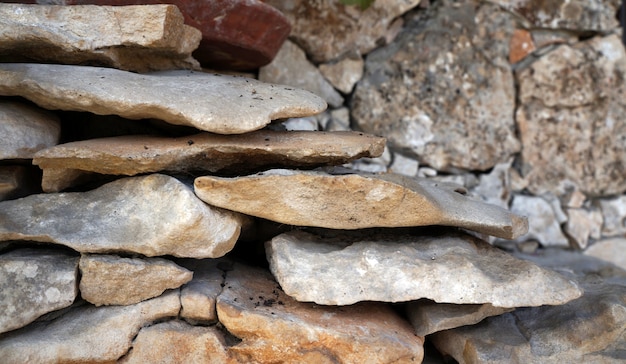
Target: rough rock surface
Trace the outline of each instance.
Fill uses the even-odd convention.
[[[357,7],[344,5],[337,1],[329,0],[312,1],[304,0],[267,0],[266,3],[275,7],[284,13],[292,24],[291,39],[304,49],[314,62],[324,62],[339,58],[344,54],[357,52],[364,55],[378,46],[381,39],[387,38],[387,43],[395,34],[394,19],[419,4],[421,0],[380,0],[373,2],[369,8],[362,10]]]
[[[460,363],[497,363],[508,362],[531,363],[612,363],[621,362],[625,359],[626,327],[626,272],[593,258],[579,254],[562,251],[555,254],[528,256],[538,263],[552,268],[579,281],[585,292],[582,297],[561,306],[547,306],[528,308],[518,308],[514,312],[488,318],[478,324],[440,332],[431,336],[434,344],[440,351],[453,357]]]
[[[359,128],[367,132],[387,137],[392,148],[415,155],[421,164],[427,164],[438,170],[453,170],[457,168],[473,170],[486,170],[506,160],[521,147],[516,137],[514,120],[515,96],[514,80],[508,61],[508,40],[513,30],[513,22],[508,14],[491,4],[466,2],[449,5],[444,1],[442,5],[433,5],[433,17],[426,19],[419,19],[409,23],[406,30],[390,45],[376,50],[367,56],[365,75],[357,85],[352,100],[352,115]]]
[[[618,36],[610,35],[606,37],[596,37],[573,46],[562,45],[518,73],[520,107],[517,111],[517,121],[523,146],[522,155],[522,174],[528,182],[528,189],[535,194],[550,192],[560,195],[573,186],[590,196],[617,194],[626,191],[626,121],[623,117],[626,112],[626,83],[620,81],[626,78],[626,53]]]
[[[242,174],[246,172],[253,173],[268,167],[279,166],[298,168],[309,168],[327,165],[340,165],[362,157],[377,157],[383,153],[386,139],[355,132],[286,132],[266,130],[260,130],[255,132],[238,135],[219,135],[206,133],[176,138],[149,136],[125,136],[87,140],[63,144],[38,152],[32,162],[44,170],[42,184],[48,192],[66,187],[69,169],[115,175],[135,175],[143,173],[164,171],[177,172],[195,172],[199,171]],[[82,176],[74,170],[73,175]]]
[[[168,255],[199,258],[219,257],[231,250],[238,238],[244,217],[234,213],[213,208],[200,201],[186,185],[172,177],[157,174],[145,176],[120,179],[88,192],[32,195],[18,200],[0,202],[0,241],[14,240],[47,242],[65,245],[83,253],[133,252],[149,256]]]
[[[193,279],[181,288],[181,310],[180,315],[183,319],[192,323],[212,323],[217,321],[216,302],[217,297],[222,291],[223,276],[224,272],[218,268],[220,260],[185,260],[178,263],[193,271]]]
[[[575,30],[579,32],[591,31],[604,32],[612,30],[620,26],[616,17],[620,3],[619,0],[552,0],[544,1],[522,0],[491,0],[501,5],[505,8],[525,18],[534,27],[539,28],[566,29]]]
[[[0,333],[16,329],[25,326],[43,314],[70,306],[73,302],[77,294],[78,258],[59,251],[44,249],[19,249],[0,255]]]
[[[484,202],[491,204],[507,209],[509,208],[509,203],[512,195],[511,190],[510,172],[512,160],[507,162],[498,164],[488,173],[480,175],[477,185],[471,189],[472,193],[479,196]]]
[[[176,6],[166,5],[114,7],[108,6],[51,6],[16,4],[0,4],[0,55],[16,59],[21,56],[28,60],[68,64],[90,64],[105,65],[120,69],[142,72],[171,69],[179,69],[200,68],[199,63],[191,57],[191,52],[198,47],[202,36],[200,31],[184,24],[183,16]]]
[[[202,130],[220,134],[238,134],[261,129],[275,119],[313,115],[322,111],[327,107],[324,101],[310,92],[289,87],[264,83],[242,77],[179,70],[139,74],[107,68],[40,64],[8,64],[0,64],[0,95],[25,97],[45,108],[92,112],[101,115],[115,114],[130,119],[152,118],[161,119],[171,124],[192,126]]]
[[[535,239],[545,246],[560,246],[565,247],[569,246],[569,242],[561,230],[557,215],[549,202],[541,197],[518,195],[514,195],[511,205],[511,211],[514,213],[528,216],[529,226],[528,233],[517,240],[522,241]]]
[[[626,235],[626,196],[617,196],[617,197],[606,199],[599,199],[598,201],[603,217],[604,223],[602,229],[602,234],[606,236],[613,236]]]
[[[160,258],[124,258],[113,255],[100,255],[86,254],[81,257],[79,265],[81,276],[79,288],[83,299],[97,306],[106,305],[131,305],[161,295],[165,290],[178,288],[192,279],[193,272],[179,266],[168,260]]]
[[[120,306],[96,307],[89,305],[76,307],[59,317],[47,322],[34,323],[25,328],[7,334],[0,341],[0,356],[5,363],[79,363],[114,362],[127,352],[133,339],[142,327],[160,319],[176,316],[180,308],[179,291],[174,291],[153,299],[129,306]]]
[[[585,249],[590,239],[596,240],[601,238],[601,233],[603,222],[602,215],[600,211],[593,209],[572,208],[565,210],[567,211],[568,219],[564,229],[564,231],[577,248],[581,249]]]
[[[31,159],[37,151],[56,145],[59,141],[61,129],[60,123],[58,117],[48,111],[23,103],[4,99],[0,99],[0,134],[3,138],[0,142],[0,159]]]
[[[298,300],[328,305],[346,305],[361,301],[401,302],[426,298],[442,303],[475,304],[489,303],[498,307],[513,307],[563,304],[579,297],[582,293],[576,284],[549,270],[543,269],[529,262],[515,258],[483,241],[466,235],[434,236],[372,236],[362,237],[338,236],[322,237],[299,231],[280,234],[265,245],[271,271],[286,293]]]
[[[363,74],[364,62],[361,57],[352,57],[348,56],[335,63],[328,63],[319,65],[319,70],[330,83],[338,90],[345,94],[350,94],[352,91],[354,86],[361,78]]]
[[[343,104],[344,99],[323,76],[318,68],[316,67],[307,60],[306,55],[299,47],[290,41],[286,41],[272,62],[259,70],[259,80],[265,82],[287,85],[307,90],[312,92],[326,100],[328,104],[334,107],[338,107]]]
[[[453,304],[437,303],[426,300],[420,300],[415,302],[411,302],[407,304],[406,309],[407,315],[409,320],[415,329],[416,335],[425,336],[437,332],[463,326],[476,324],[487,317],[496,316],[514,310],[513,308],[494,307],[490,304],[467,304],[461,305]]]
[[[379,303],[367,303],[346,307],[324,307],[295,301],[283,293],[271,276],[263,270],[236,265],[233,270],[228,272],[223,293],[218,297],[217,308],[220,321],[230,333],[243,340],[242,342],[229,348],[229,354],[241,362],[273,363],[277,362],[344,363],[421,363],[423,356],[423,338],[414,334],[411,326],[397,315],[391,308]]]
[[[585,250],[585,254],[597,258],[610,262],[623,269],[626,270],[626,254],[623,253],[626,251],[626,238],[622,237],[614,238],[601,240],[595,243]]]
[[[169,321],[142,328],[133,342],[131,351],[118,363],[122,364],[167,363],[220,364],[231,363],[226,352],[227,345],[221,332],[214,327],[197,327],[178,321]]]
[[[449,186],[426,180],[418,180],[390,174],[376,175],[355,174],[333,175],[320,171],[304,172],[280,169],[268,171],[246,177],[228,178],[207,176],[195,178],[195,191],[198,197],[209,204],[282,223],[294,225],[323,227],[335,229],[356,229],[372,227],[399,227],[433,225],[444,225],[461,227],[504,238],[511,239],[527,232],[527,220],[501,208],[470,199],[462,195],[458,186]]]

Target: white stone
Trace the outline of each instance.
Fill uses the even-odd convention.
[[[609,237],[626,234],[626,195],[619,196],[609,199],[599,199],[598,202],[603,215],[604,223],[602,230],[602,235]]]
[[[523,241],[531,239],[535,239],[545,246],[560,246],[565,247],[569,246],[568,240],[564,235],[559,224],[552,207],[547,201],[540,197],[527,196],[523,195],[514,195],[511,206],[511,212],[528,216],[529,226],[529,230],[527,234],[518,238],[518,241]]]
[[[335,63],[327,63],[319,65],[319,70],[330,83],[337,89],[345,94],[351,93],[354,86],[362,77],[364,68],[364,61],[360,56],[350,57],[348,56]]]
[[[585,250],[585,254],[591,256],[610,262],[623,269],[626,270],[626,238],[622,237],[615,237],[617,238],[606,239],[598,241]]]

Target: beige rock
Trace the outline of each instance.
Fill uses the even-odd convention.
[[[512,159],[507,162],[497,164],[490,173],[480,175],[477,185],[471,189],[472,193],[479,196],[483,201],[503,208],[508,209],[512,194],[511,187],[510,174],[511,166],[513,161]]]
[[[59,118],[52,113],[24,103],[4,99],[0,99],[0,134],[2,137],[0,140],[0,159],[31,159],[37,151],[56,145],[59,141],[61,128]]]
[[[622,141],[626,136],[626,120],[622,117],[626,112],[626,102],[623,96],[626,92],[626,84],[618,80],[626,77],[626,53],[618,36],[610,35],[606,37],[596,37],[573,46],[562,45],[518,73],[520,107],[517,111],[517,121],[523,146],[521,171],[528,184],[528,189],[535,194],[550,192],[563,196],[568,190],[577,189],[590,197],[620,193],[626,190],[626,145]]]
[[[111,306],[98,308],[88,305],[77,307],[50,322],[35,323],[25,328],[5,335],[0,341],[0,356],[6,363],[20,363],[24,362],[41,363],[81,363],[114,362],[128,351],[134,338],[142,327],[146,326],[157,320],[176,316],[180,308],[179,291],[174,291],[153,299],[129,306]]]
[[[603,222],[603,220],[601,212],[597,210],[591,210],[570,208],[572,209],[567,209],[568,220],[564,227],[564,231],[579,249],[586,249],[590,239],[600,239]]]
[[[240,134],[260,129],[275,119],[312,115],[322,111],[327,107],[323,100],[307,91],[284,86],[269,84],[241,77],[186,71],[166,71],[148,74],[137,74],[108,68],[39,64],[0,64],[0,95],[25,97],[45,108],[92,112],[101,115],[115,114],[130,119],[157,118],[172,124],[192,126],[202,130],[220,134]]]
[[[411,177],[417,176],[419,167],[419,163],[415,159],[407,157],[399,153],[393,153],[393,157],[392,162],[389,167],[389,172],[403,175]]]
[[[77,295],[77,288],[78,258],[61,252],[48,249],[19,249],[0,255],[0,333],[16,329],[25,326],[43,314],[70,306]]]
[[[345,94],[351,93],[354,86],[362,77],[364,69],[364,60],[360,57],[346,57],[335,63],[328,63],[319,65],[319,70],[330,83],[337,89]]]
[[[217,296],[221,293],[224,280],[223,276],[224,272],[218,268],[220,260],[186,260],[178,262],[183,266],[193,271],[193,279],[184,286],[181,290],[181,307],[180,317],[192,323],[212,323],[217,321],[216,302]]]
[[[120,179],[88,192],[32,195],[18,200],[0,202],[0,240],[35,241],[61,244],[83,253],[133,252],[148,256],[169,255],[198,258],[219,257],[231,250],[238,238],[244,217],[234,213],[213,208],[200,201],[186,185],[172,177],[156,174],[145,176]]]
[[[41,178],[40,174],[31,167],[20,165],[2,165],[0,168],[0,201],[17,198],[40,192],[39,182]]]
[[[528,233],[518,238],[519,242],[533,239],[537,239],[543,246],[555,246],[568,247],[569,243],[562,231],[559,223],[557,215],[549,202],[541,197],[521,195],[514,195],[511,205],[511,212],[518,214],[528,216],[529,227]]]
[[[81,257],[79,265],[81,276],[79,288],[83,299],[97,306],[106,305],[131,305],[161,295],[165,290],[178,288],[192,279],[193,273],[187,269],[183,268],[168,260],[160,258],[124,258],[113,255],[98,255],[86,254]]]
[[[626,195],[623,195],[607,199],[599,199],[598,204],[602,212],[604,223],[602,229],[602,234],[608,237],[615,236],[626,235]]]
[[[118,6],[100,6],[84,5],[68,6],[12,4],[0,4],[0,55],[8,56],[12,59],[23,59],[66,64],[86,64],[103,65],[131,71],[142,72],[171,69],[192,68],[199,69],[201,65],[190,55],[198,46],[202,37],[201,32],[195,28],[185,25],[183,15],[175,5]]]
[[[312,92],[326,100],[327,103],[334,107],[340,107],[343,103],[344,99],[323,76],[317,68],[307,60],[306,55],[297,45],[287,40],[283,45],[272,62],[259,70],[259,81],[288,85],[304,89]]]
[[[364,54],[379,46],[380,40],[385,38],[388,33],[393,30],[394,19],[418,5],[421,0],[376,0],[369,8],[362,10],[355,6],[347,6],[338,1],[330,0],[315,1],[301,0],[268,0],[267,3],[277,8],[286,15],[292,25],[291,38],[304,49],[314,62],[325,62],[336,59],[345,54],[356,52]]]
[[[133,342],[131,351],[118,362],[122,364],[167,363],[175,364],[180,363],[198,364],[202,363],[211,364],[219,364],[230,363],[226,350],[227,345],[221,332],[214,327],[197,327],[178,321],[169,321],[142,328]]]
[[[229,348],[229,354],[241,362],[270,363],[282,362],[319,363],[420,363],[423,357],[423,338],[416,336],[408,323],[402,319],[389,307],[379,303],[365,303],[347,307],[326,307],[297,302],[285,295],[267,272],[257,269],[240,266],[235,266],[233,271],[228,271],[223,292],[218,298],[217,308],[220,321],[230,333],[240,338],[242,342]]]
[[[626,270],[626,254],[623,253],[626,251],[626,238],[622,237],[601,240],[595,243],[585,250],[586,255],[601,259],[610,262],[623,269]]]
[[[420,165],[427,165],[439,171],[477,170],[484,171],[506,161],[521,148],[516,136],[514,115],[515,105],[515,84],[508,59],[509,40],[514,28],[512,16],[489,2],[465,2],[461,3],[437,2],[425,16],[408,22],[405,29],[392,44],[378,49],[367,56],[364,76],[357,85],[351,99],[353,123],[361,130],[388,138],[390,148],[418,158]]]
[[[514,312],[487,318],[477,325],[462,327],[436,333],[429,337],[439,351],[454,358],[460,363],[501,363],[505,362],[526,363],[611,363],[622,362],[624,358],[624,345],[626,341],[626,272],[611,266],[596,259],[579,254],[554,250],[554,254],[526,256],[541,264],[546,264],[579,281],[585,292],[582,297],[561,306],[547,306],[528,308],[518,308]]]
[[[358,229],[370,227],[397,227],[435,225],[445,225],[461,227],[504,238],[514,238],[527,232],[527,222],[525,218],[510,213],[506,210],[469,199],[454,190],[459,186],[448,186],[425,180],[412,179],[393,174],[373,175],[357,174],[333,175],[322,172],[303,172],[287,170],[272,170],[254,175],[236,178],[200,177],[195,180],[195,192],[200,198],[209,204],[282,223],[294,225],[323,227],[335,229]]]
[[[498,307],[513,307],[563,304],[579,297],[582,293],[576,284],[549,270],[543,269],[529,262],[515,258],[481,240],[466,235],[384,236],[358,236],[341,235],[322,237],[300,231],[280,234],[265,245],[271,271],[285,292],[299,301],[312,302],[327,305],[347,305],[362,301],[402,302],[426,298],[442,303],[475,304],[489,303]]]
[[[495,307],[490,304],[467,304],[461,305],[453,304],[437,303],[426,300],[419,300],[419,301],[408,303],[406,307],[407,316],[414,328],[417,335],[424,336],[437,332],[463,326],[476,324],[487,317],[500,315],[514,310],[514,308]]]
[[[255,132],[238,135],[218,135],[206,133],[176,138],[149,136],[125,136],[86,140],[59,145],[39,152],[32,162],[44,170],[43,186],[46,191],[55,191],[72,184],[72,178],[84,177],[79,171],[95,172],[101,174],[128,175],[162,171],[181,172],[200,171],[243,174],[255,172],[276,165],[298,168],[308,168],[327,165],[339,165],[363,157],[375,157],[381,155],[385,147],[385,139],[355,132],[286,132],[261,130]]]

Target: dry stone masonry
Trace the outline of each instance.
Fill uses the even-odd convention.
[[[616,16],[619,0],[568,1],[376,0],[367,8],[344,1],[220,0],[207,1],[103,0],[0,2],[0,363],[542,363],[612,363],[626,361],[626,57]]]

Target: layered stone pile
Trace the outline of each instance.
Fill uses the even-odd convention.
[[[568,2],[550,13],[552,22],[515,2],[434,2],[379,0],[367,9],[322,2],[267,1],[292,21],[293,33],[271,64],[260,69],[257,77],[208,72],[190,55],[200,43],[200,32],[184,24],[185,16],[173,5],[121,6],[57,6],[0,4],[0,135],[0,336],[0,358],[7,363],[83,362],[368,363],[442,362],[442,355],[462,363],[531,362],[614,362],[626,357],[626,272],[609,263],[580,254],[537,248],[571,243],[585,248],[595,237],[624,235],[624,210],[623,143],[626,120],[620,113],[626,56],[613,31],[617,25],[605,14],[617,9],[613,2],[586,9],[584,2]],[[567,22],[572,5],[587,17],[585,22]],[[569,149],[559,133],[566,129],[576,144]],[[568,81],[565,60],[580,73]],[[576,43],[578,32],[599,35]],[[590,136],[601,152],[582,143]],[[554,77],[564,85],[551,88]],[[576,92],[567,91],[576,79]]]

